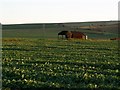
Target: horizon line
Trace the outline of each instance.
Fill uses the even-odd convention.
[[[23,24],[53,24],[57,23],[55,24],[60,23],[77,23],[90,22],[101,22],[114,21],[112,22],[120,21],[120,20],[104,20],[106,21],[102,20],[97,20],[99,21],[85,21],[77,22],[79,21],[67,22],[47,22],[41,23],[43,22],[38,23],[40,22],[36,23],[38,22],[32,23],[34,22],[26,23],[3,23],[3,24],[0,22],[1,25],[10,25]]]

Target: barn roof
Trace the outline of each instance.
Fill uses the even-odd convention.
[[[87,36],[83,33],[78,31],[70,31],[74,34],[77,34],[78,33],[82,35]]]
[[[70,31],[70,32],[74,34],[78,34],[78,33],[82,35],[87,36],[83,33],[78,31]],[[57,34],[59,35],[65,35],[68,31],[62,31]]]
[[[57,34],[59,35],[64,35],[69,31],[62,31]]]

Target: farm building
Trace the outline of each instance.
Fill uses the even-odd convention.
[[[120,38],[112,38],[109,40],[120,40]]]
[[[60,34],[61,36],[62,34],[62,38],[65,37],[67,39],[74,38],[81,39],[85,39],[86,40],[87,39],[87,35],[84,34],[84,33],[76,31],[62,31],[58,33],[58,39]]]

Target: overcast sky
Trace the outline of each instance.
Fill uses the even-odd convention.
[[[118,18],[118,1],[120,0],[0,0],[0,21],[2,24],[19,23],[49,23],[66,22],[79,22],[90,21],[94,21],[117,20]]]

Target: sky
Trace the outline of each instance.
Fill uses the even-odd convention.
[[[13,24],[30,23],[53,23],[70,22],[77,22],[94,21],[102,21],[117,20],[118,18],[118,4],[119,0],[0,0],[0,23],[5,24]]]

